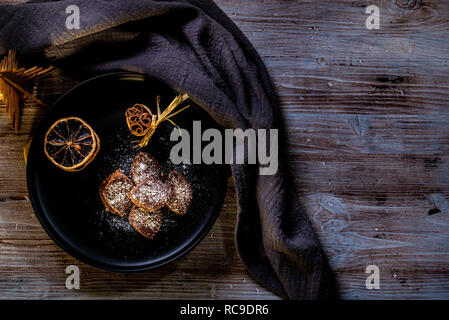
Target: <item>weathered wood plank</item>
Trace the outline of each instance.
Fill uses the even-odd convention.
[[[290,113],[286,113],[285,118],[290,144],[290,149],[294,155],[307,153],[320,154],[345,154],[349,153],[356,154],[380,154],[427,155],[440,156],[449,154],[449,118],[441,115],[383,115],[347,114]]]
[[[4,198],[0,200],[0,297],[5,298],[131,298],[135,299],[154,298],[186,299],[190,298],[207,299],[212,298],[235,299],[243,296],[256,299],[275,298],[272,294],[255,282],[246,271],[237,254],[233,239],[236,215],[236,208],[233,187],[231,182],[224,208],[216,224],[201,244],[183,258],[171,264],[153,271],[134,274],[120,274],[101,271],[83,264],[69,256],[55,245],[43,230],[33,213],[28,198]],[[81,272],[81,291],[72,291],[65,289],[65,267],[71,264],[79,265]]]
[[[404,296],[417,299],[432,298],[445,299],[449,298],[449,289],[447,268],[449,256],[449,248],[447,244],[449,237],[448,201],[446,196],[436,193],[429,195],[428,199],[404,199],[400,196],[393,199],[361,200],[357,197],[339,196],[323,193],[307,193],[303,198],[303,203],[310,214],[324,243],[332,266],[341,280],[341,284],[345,298],[357,298],[392,299]],[[381,278],[381,290],[366,290],[363,283],[366,279],[365,270],[367,266],[374,264],[380,268]]]
[[[356,155],[352,154],[344,155],[340,154],[330,155],[312,155],[307,154],[298,156],[302,160],[293,160],[296,181],[303,191],[316,190],[332,193],[340,193],[357,194],[362,197],[381,193],[400,194],[405,195],[410,194],[417,195],[421,193],[436,191],[446,193],[448,192],[449,175],[447,173],[449,160],[447,156],[435,157],[431,156],[399,155],[382,155],[372,154]]]
[[[217,2],[249,38],[267,65],[280,97],[287,127],[289,157],[301,200],[321,239],[342,290],[342,298],[358,299],[449,298],[449,220],[449,146],[449,57],[449,1],[334,1],[318,0],[292,1],[270,0],[260,1],[218,0]],[[44,111],[27,103],[22,120],[23,135],[15,136],[10,131],[6,116],[0,112],[0,273],[0,298],[228,298],[232,299],[273,298],[272,294],[255,282],[245,269],[237,255],[233,240],[235,223],[235,193],[230,182],[225,206],[217,223],[201,244],[181,260],[152,272],[129,275],[111,274],[81,264],[60,250],[46,235],[32,212],[26,189],[22,148]],[[51,102],[77,82],[68,78],[54,77],[40,81],[36,93]],[[67,264],[80,264],[82,279],[80,291],[66,291],[64,269]],[[376,3],[381,9],[381,30],[366,30],[365,25],[365,6]],[[367,290],[365,269],[368,264],[377,264],[381,271],[381,290]]]
[[[367,113],[398,114],[447,113],[448,95],[448,81],[446,74],[449,53],[448,24],[449,7],[447,1],[332,1],[317,1],[265,1],[239,6],[233,1],[227,1],[226,11],[250,39],[263,58],[276,84],[286,111],[293,112]],[[381,26],[379,30],[366,30],[365,25],[365,7],[375,3],[381,8]]]
[[[447,223],[448,172],[447,161],[449,96],[447,79],[449,50],[448,31],[449,2],[445,1],[307,1],[288,2],[272,0],[240,6],[233,1],[225,1],[227,12],[250,39],[266,63],[278,91],[287,125],[290,158],[303,202],[319,233],[346,298],[447,298],[449,294],[447,285],[449,258]],[[377,264],[381,270],[381,291],[371,291],[364,289],[365,269],[368,264]],[[365,28],[365,6],[376,3],[381,9],[381,30],[370,31]]]

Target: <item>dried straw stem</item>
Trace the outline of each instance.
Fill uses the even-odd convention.
[[[9,50],[7,55],[0,61],[0,96],[2,96],[5,103],[7,113],[15,133],[18,133],[20,121],[20,104],[24,98],[29,98],[41,105],[47,107],[49,106],[24,89],[23,86],[17,83],[25,84],[31,81],[47,75],[55,69],[52,66],[45,68],[35,66],[29,69],[23,68],[18,68],[18,62],[16,58],[16,52],[13,50]]]

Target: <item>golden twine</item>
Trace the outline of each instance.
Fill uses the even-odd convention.
[[[156,100],[157,104],[157,115],[154,115],[149,108],[141,104],[136,104],[131,108],[127,109],[125,114],[128,127],[133,135],[138,136],[144,136],[141,140],[137,142],[136,148],[142,148],[148,145],[151,138],[162,121],[168,121],[180,130],[180,127],[171,120],[172,117],[180,113],[190,107],[190,105],[184,107],[176,112],[172,113],[178,106],[189,98],[188,94],[178,94],[175,98],[165,110],[161,114],[160,105],[160,96],[158,96]],[[151,119],[151,121],[144,121]]]

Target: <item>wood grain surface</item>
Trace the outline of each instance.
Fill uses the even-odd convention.
[[[392,1],[256,0],[216,0],[217,4],[232,18],[253,44],[266,64],[280,98],[288,133],[289,157],[302,202],[319,235],[338,279],[342,299],[449,299],[449,0],[401,0]],[[0,111],[0,298],[82,298],[89,299],[112,298],[277,299],[274,295],[259,284],[248,274],[238,256],[233,242],[236,217],[236,196],[231,179],[224,207],[216,224],[206,238],[191,252],[180,260],[154,271],[136,274],[118,274],[101,271],[80,263],[65,253],[50,240],[35,217],[27,193],[22,148],[46,111],[32,103],[25,103],[21,125],[21,135],[12,134],[6,113]],[[56,74],[37,83],[33,91],[49,104],[77,82]],[[67,290],[65,268],[71,264],[79,265],[81,273],[81,290]],[[380,6],[380,30],[367,30],[365,8],[372,4]],[[365,268],[372,263],[380,268],[380,290],[367,290]]]

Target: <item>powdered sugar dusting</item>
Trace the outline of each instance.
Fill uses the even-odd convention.
[[[102,195],[107,203],[107,207],[111,207],[116,212],[114,213],[125,214],[127,209],[131,206],[131,201],[127,198],[127,193],[130,192],[133,186],[132,182],[131,182],[119,169],[109,176],[107,180],[108,181],[106,185]]]
[[[171,195],[171,190],[169,186],[164,182],[158,179],[150,179],[135,187],[130,194],[133,202],[140,207],[145,209],[149,211],[154,211],[159,209],[165,206]]]
[[[217,183],[216,178],[223,176],[222,166],[210,166],[187,164],[174,165],[169,158],[171,146],[176,144],[161,136],[169,136],[173,127],[162,124],[148,146],[143,149],[135,149],[131,141],[137,140],[129,132],[126,127],[119,128],[103,147],[103,153],[101,158],[101,164],[97,166],[96,171],[99,183],[109,176],[115,170],[120,169],[130,178],[133,161],[140,152],[146,152],[156,159],[161,165],[161,171],[167,173],[174,170],[185,177],[193,190],[192,202],[186,214],[181,216],[172,212],[166,207],[162,208],[163,220],[161,227],[157,235],[151,242],[157,248],[173,246],[175,238],[192,230],[197,230],[207,219],[205,215],[210,209],[205,210],[210,204],[211,199],[216,198],[216,191],[214,187]],[[122,246],[126,245],[129,250],[142,250],[143,240],[149,246],[149,241],[136,232],[128,220],[130,208],[128,214],[122,217],[106,212],[100,201],[94,221],[99,237],[106,241],[111,242],[109,246]],[[139,169],[145,169],[146,163],[139,163]],[[169,175],[164,173],[161,179],[166,180]]]

